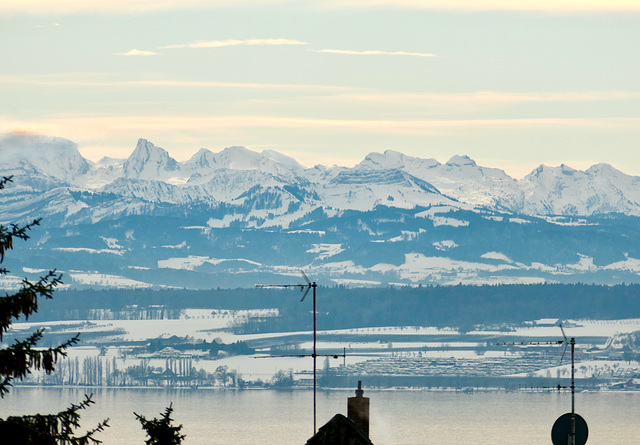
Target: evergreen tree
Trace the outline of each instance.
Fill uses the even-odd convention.
[[[57,414],[45,415],[10,416],[6,419],[0,419],[0,437],[3,443],[37,445],[55,445],[59,444],[80,445],[102,443],[93,436],[108,426],[107,419],[82,436],[74,436],[73,429],[79,427],[79,411],[94,403],[90,396],[86,396],[84,401]],[[33,332],[26,340],[16,340],[10,345],[0,344],[0,397],[4,397],[9,391],[13,380],[22,379],[34,370],[42,370],[49,374],[53,372],[59,359],[67,355],[66,349],[79,341],[77,335],[58,346],[50,348],[37,348],[37,343],[43,336],[44,329]],[[61,282],[61,274],[55,270],[51,270],[44,276],[34,282],[24,278],[17,292],[0,297],[0,342],[13,323],[22,316],[26,319],[37,311],[40,298],[51,299],[54,290]],[[25,240],[29,238],[28,232],[35,226],[39,225],[39,219],[21,226],[16,224],[0,225],[0,263],[4,262],[5,254],[14,247],[14,239]],[[2,177],[0,181],[0,191],[10,181],[12,177]],[[10,272],[5,268],[0,268],[0,276],[6,275]]]
[[[180,445],[186,436],[180,433],[182,425],[176,426],[172,425],[173,420],[171,417],[171,413],[173,412],[172,403],[159,418],[155,418],[151,420],[147,420],[144,416],[134,413],[149,437],[145,442],[148,445]]]

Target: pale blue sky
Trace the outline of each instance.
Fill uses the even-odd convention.
[[[202,146],[217,151],[229,145],[244,145],[255,150],[272,149],[291,155],[309,167],[315,163],[353,165],[371,151],[397,150],[413,156],[433,157],[443,162],[455,154],[467,154],[483,165],[496,166],[519,178],[541,163],[582,168],[605,161],[630,174],[640,175],[640,2],[627,0],[443,1],[433,0],[253,1],[91,0],[0,0],[0,131],[31,131],[73,139],[85,156],[95,161],[103,156],[126,157],[141,136],[167,149],[178,160],[186,160]]]

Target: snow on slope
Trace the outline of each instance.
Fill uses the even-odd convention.
[[[21,134],[8,134],[0,137],[3,160],[0,170],[1,175],[16,175],[16,183],[7,188],[6,195],[72,186],[82,189],[112,193],[130,200],[125,204],[112,203],[115,215],[117,207],[131,213],[152,208],[144,203],[190,204],[195,202],[226,203],[242,207],[246,217],[262,219],[271,212],[279,218],[274,224],[279,225],[291,208],[308,213],[318,207],[339,210],[370,210],[380,205],[401,208],[426,207],[445,204],[459,208],[489,207],[495,210],[532,215],[588,215],[608,213],[640,214],[640,178],[627,175],[606,164],[597,164],[583,172],[566,166],[554,167],[541,166],[518,182],[501,170],[480,166],[467,156],[455,156],[443,164],[435,160],[408,156],[396,151],[369,154],[354,168],[317,166],[307,170],[291,157],[269,150],[259,153],[243,147],[229,147],[217,153],[202,148],[186,162],[178,162],[165,150],[142,138],[126,161],[106,158],[95,164],[84,160],[74,143],[65,139]],[[266,195],[281,207],[259,214],[257,202],[251,203],[250,199],[264,200]],[[85,208],[94,221],[110,213],[104,206],[100,212]],[[77,203],[68,213],[75,214],[84,207]]]
[[[168,179],[176,174],[180,170],[180,166],[174,159],[170,157],[167,151],[153,144],[145,139],[139,139],[135,149],[129,157],[123,164],[123,173],[125,178],[144,179],[150,179],[155,180],[164,179]]]
[[[13,133],[0,136],[0,151],[2,155],[2,171],[9,168],[31,170],[31,174],[39,173],[54,178],[59,181],[69,184],[74,184],[77,177],[84,175],[92,168],[89,162],[81,156],[76,144],[66,139],[55,137],[50,137],[28,134]]]
[[[431,184],[443,194],[458,200],[476,205],[491,205],[495,196],[512,193],[516,186],[516,181],[501,170],[479,166],[467,156],[454,156],[443,165],[434,159],[423,159],[404,155],[395,151],[387,150],[383,154],[371,153],[359,164],[354,169],[359,170],[375,170],[398,169],[408,173]]]
[[[372,171],[343,171],[337,175],[322,188],[320,192],[323,198],[323,202],[334,208],[341,209],[370,210],[379,205],[409,209],[418,206],[450,205],[457,206],[455,202],[443,195],[432,185],[403,171],[395,169]]]
[[[550,167],[542,165],[520,181],[521,194],[517,196],[516,201],[507,205],[513,210],[528,214],[555,215],[590,215],[616,212],[634,215],[640,215],[640,178],[627,175],[606,164],[597,164],[585,171],[579,171],[563,164],[558,167]]]

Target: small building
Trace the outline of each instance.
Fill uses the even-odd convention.
[[[315,435],[306,442],[306,445],[374,445],[369,438],[369,398],[363,396],[362,383],[363,382],[359,381],[356,396],[348,399],[348,416],[337,414],[317,431]]]
[[[355,422],[342,414],[336,414],[332,419],[319,429],[317,433],[306,442],[306,445],[373,445],[367,435],[357,426]]]

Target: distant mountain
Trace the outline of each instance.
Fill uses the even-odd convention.
[[[19,182],[23,186],[28,184],[35,188],[47,188],[54,185],[73,184],[76,178],[84,176],[91,170],[91,165],[79,152],[76,144],[66,139],[28,134],[19,134],[13,133],[0,137],[0,152],[2,156],[2,171],[4,175],[15,175],[22,176],[26,180]]]
[[[617,213],[632,215],[640,215],[640,178],[626,175],[607,164],[597,164],[584,171],[576,170],[563,164],[558,167],[541,166],[521,180],[518,195],[511,195],[512,202],[507,207],[512,211],[535,215],[587,215]]]
[[[180,173],[180,166],[174,159],[170,157],[167,151],[159,147],[144,139],[140,139],[132,154],[123,162],[123,177],[132,179],[165,180]]]
[[[164,149],[142,138],[127,159],[104,158],[95,164],[84,159],[73,142],[60,138],[9,133],[0,137],[0,176],[14,176],[14,182],[0,193],[0,221],[17,222],[41,216],[45,228],[22,259],[25,270],[55,266],[67,269],[73,286],[167,286],[200,287],[243,284],[246,279],[295,274],[300,267],[335,284],[429,284],[582,281],[610,283],[640,281],[640,242],[640,180],[601,163],[581,172],[564,165],[557,167],[541,166],[519,181],[498,169],[480,166],[467,156],[455,156],[445,163],[405,155],[396,151],[369,154],[353,168],[317,166],[306,169],[294,159],[274,151],[257,152],[241,147],[229,147],[217,153],[202,147],[188,161],[178,162]],[[53,258],[64,265],[47,264]]]

